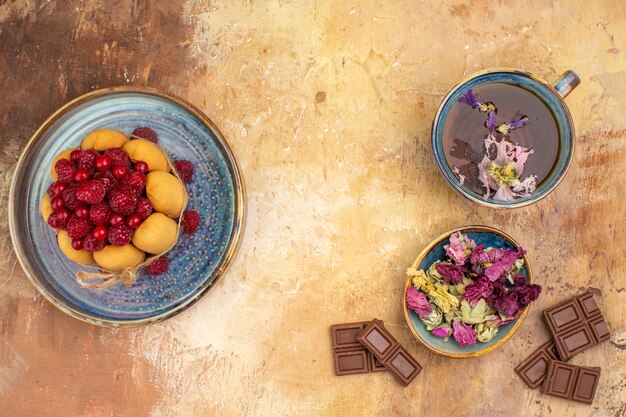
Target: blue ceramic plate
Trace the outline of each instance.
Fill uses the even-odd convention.
[[[214,124],[195,107],[172,95],[152,89],[137,87],[115,87],[91,92],[72,101],[53,114],[34,134],[19,160],[11,186],[9,202],[9,221],[12,240],[18,258],[26,274],[43,296],[64,312],[90,323],[112,326],[137,326],[163,320],[181,311],[199,299],[223,273],[237,246],[243,217],[243,198],[241,178],[232,152]],[[172,160],[183,159],[192,161],[196,168],[194,181],[186,187],[189,194],[189,208],[197,210],[203,218],[200,226],[193,236],[181,235],[177,244],[168,256],[171,262],[169,272],[153,278],[142,272],[135,286],[129,288],[119,285],[102,290],[85,289],[76,282],[75,274],[80,265],[67,259],[58,248],[55,232],[43,219],[40,213],[40,202],[51,182],[50,167],[53,158],[64,149],[78,147],[85,134],[100,128],[110,128],[129,133],[139,126],[151,126],[159,135],[159,144]]]
[[[432,352],[445,356],[455,358],[469,358],[479,356],[492,351],[504,344],[513,334],[527,315],[528,308],[527,306],[517,319],[505,325],[500,326],[497,336],[487,343],[478,342],[463,349],[452,337],[446,342],[430,333],[419,319],[417,314],[407,308],[404,295],[411,284],[411,277],[408,277],[402,299],[405,318],[411,332],[419,342]],[[428,269],[435,261],[444,260],[446,256],[444,246],[449,244],[449,236],[459,231],[471,238],[478,244],[482,244],[487,247],[504,248],[516,248],[520,246],[511,237],[496,229],[484,226],[467,226],[452,230],[435,239],[418,257],[412,266],[417,269]],[[531,270],[526,256],[524,256],[525,266],[521,271],[527,275],[527,282],[532,283]]]

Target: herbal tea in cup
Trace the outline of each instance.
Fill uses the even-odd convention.
[[[554,87],[530,74],[514,70],[493,70],[478,74],[461,83],[451,91],[443,101],[433,124],[432,142],[437,162],[447,180],[465,196],[486,205],[503,208],[517,207],[539,200],[556,187],[564,175],[571,159],[573,148],[573,123],[563,99],[579,82],[578,78],[573,72],[567,72]]]

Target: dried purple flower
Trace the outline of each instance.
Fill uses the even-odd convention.
[[[494,307],[495,301],[507,295],[507,289],[505,285],[500,281],[494,281],[496,282],[491,282],[492,286],[492,292],[486,298],[487,304]]]
[[[498,126],[494,129],[497,131],[504,135],[506,135],[511,131],[524,126],[529,123],[529,118],[524,115],[517,120],[512,121],[507,123],[504,123]]]
[[[449,245],[445,246],[447,256],[451,258],[457,265],[464,265],[467,261],[470,255],[476,246],[476,243],[465,235],[460,232],[456,232],[451,235],[449,239]]]
[[[523,307],[528,305],[532,302],[536,300],[539,296],[542,290],[541,286],[536,284],[530,284],[522,286],[513,288],[510,293],[515,295],[520,306]]]
[[[459,321],[455,320],[452,324],[453,328],[453,337],[459,344],[463,349],[468,345],[476,343],[476,336],[475,332],[472,327],[465,324]]]
[[[458,284],[462,282],[464,276],[463,271],[458,265],[442,263],[436,263],[435,267],[437,271],[441,276],[443,280],[447,285],[451,283],[454,285]]]
[[[518,273],[511,277],[512,281],[514,287],[517,287],[526,285],[527,277]]]
[[[478,244],[472,252],[470,259],[470,264],[482,264],[493,263],[497,261],[501,257],[501,253],[496,249],[486,250],[484,244]]]
[[[519,145],[514,144],[504,139],[498,141],[496,137],[491,134],[484,139],[484,146],[487,151],[484,155],[483,160],[478,164],[479,174],[479,179],[482,183],[485,189],[484,198],[491,198],[504,201],[510,201],[514,198],[527,196],[534,192],[536,185],[536,176],[530,176],[520,182],[520,177],[524,169],[525,163],[529,155],[535,152],[531,149],[525,148]],[[495,152],[489,152],[492,148]]]
[[[476,108],[482,106],[482,103],[478,102],[474,92],[472,89],[468,89],[463,96],[462,96],[457,100],[461,103],[464,103],[471,106],[472,108]]]
[[[410,287],[406,293],[406,301],[407,307],[413,311],[421,318],[427,317],[432,311],[432,307],[424,294],[413,287]]]
[[[511,249],[505,249],[500,258],[494,263],[490,266],[485,269],[484,274],[491,282],[495,281],[503,277],[508,272],[513,268],[517,259],[523,256],[525,252],[523,248],[519,247],[516,251]]]
[[[520,310],[520,308],[517,296],[513,292],[506,295],[495,300],[493,306],[497,311],[503,314],[508,317],[516,315]]]
[[[495,130],[496,128],[496,112],[494,111],[490,111],[487,113],[488,119],[487,117],[486,125],[487,129],[491,132]]]
[[[471,307],[475,306],[481,298],[487,299],[491,294],[493,290],[493,285],[486,277],[482,277],[477,280],[469,284],[465,287],[465,291],[462,298],[468,301]]]
[[[431,333],[432,334],[437,337],[443,338],[447,338],[451,335],[452,331],[449,325],[442,325],[432,330]]]

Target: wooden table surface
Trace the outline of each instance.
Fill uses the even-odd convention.
[[[0,0],[0,416],[339,416],[626,416],[626,48],[626,7],[622,1],[537,0],[513,2],[457,1],[233,0],[121,1]],[[235,152],[246,183],[247,215],[242,245],[224,278],[201,301],[177,317],[156,325],[126,331],[94,327],[66,316],[43,299],[28,282],[15,257],[7,230],[7,192],[16,159],[31,135],[50,113],[70,100],[93,89],[116,85],[145,85],[168,90],[198,105],[220,128]],[[468,202],[446,184],[435,165],[429,143],[430,124],[442,97],[458,80],[473,72],[498,65],[529,70],[550,81],[569,68],[578,72],[583,83],[567,98],[576,126],[576,154],[566,179],[549,197],[528,208],[499,212]],[[433,355],[413,341],[402,316],[404,272],[422,248],[441,232],[463,224],[486,224],[505,230],[525,246],[543,293],[516,335],[499,350],[474,360],[451,360]],[[526,388],[512,368],[549,337],[540,316],[542,309],[586,288],[593,288],[613,336],[610,340],[575,357],[572,363],[603,367],[595,404],[588,406],[546,396]],[[404,389],[386,373],[334,377],[329,336],[331,323],[381,318],[425,368],[412,385]]]

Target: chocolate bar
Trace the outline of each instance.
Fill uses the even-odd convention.
[[[400,384],[406,386],[421,372],[422,368],[420,364],[406,351],[388,331],[380,320],[374,319],[357,335],[357,340],[373,354],[387,370],[391,372]]]
[[[334,356],[335,372],[337,376],[383,371],[385,371],[385,367],[356,339],[357,335],[371,322],[366,322],[339,324],[331,326],[331,331],[333,352]]]
[[[588,367],[576,366],[552,359],[549,363],[547,374],[543,387],[543,392],[546,394],[588,404],[592,403],[594,398],[600,375],[600,368],[594,367],[595,368]]]
[[[540,385],[545,379],[549,362],[551,360],[557,360],[559,359],[554,342],[551,340],[541,346],[519,365],[515,369],[516,372],[522,380],[529,388],[534,389]]]
[[[574,355],[584,350],[610,338],[610,334],[601,312],[594,300],[591,292],[588,291],[584,293],[562,302],[544,311],[543,315],[553,337],[559,358],[564,361],[571,359]]]

